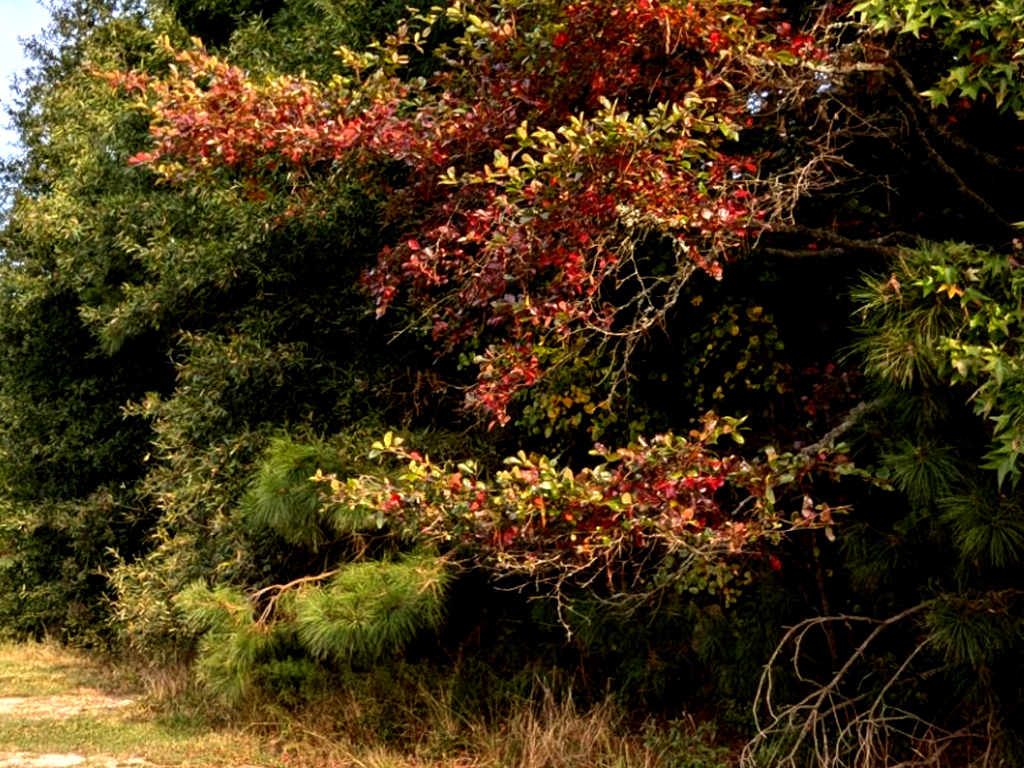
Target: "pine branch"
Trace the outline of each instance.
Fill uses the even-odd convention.
[[[287,591],[303,584],[325,580],[339,572],[337,568],[320,574],[301,577],[282,585],[272,585],[259,590],[251,595],[249,599],[254,605],[262,596],[276,590],[276,594],[271,597],[256,623],[263,626],[270,617],[277,602]]]

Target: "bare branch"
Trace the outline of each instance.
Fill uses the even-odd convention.
[[[303,584],[322,581],[338,573],[338,568],[320,574],[302,577],[282,585],[272,585],[254,592],[249,598],[250,602],[255,605],[264,595],[275,592],[268,602],[256,624],[261,625],[265,624],[271,615],[278,599],[288,591]]]
[[[807,249],[801,249],[793,250],[777,248],[765,248],[760,251],[766,255],[777,256],[789,259],[816,258],[827,258],[848,255],[849,251],[843,248],[830,248],[817,250]]]
[[[869,240],[850,238],[826,229],[814,228],[793,224],[774,223],[776,224],[766,225],[765,230],[780,234],[790,234],[803,236],[814,241],[822,241],[846,251],[866,251],[873,252],[888,258],[897,258],[900,254],[900,247],[888,245],[895,240],[897,235],[889,235]]]
[[[866,708],[858,706],[869,696],[864,693],[851,697],[839,690],[853,666],[864,657],[871,645],[885,629],[925,610],[931,603],[920,603],[886,619],[844,615],[816,617],[801,622],[788,630],[772,654],[759,682],[754,712],[756,723],[762,705],[772,720],[766,727],[758,726],[758,734],[745,746],[741,759],[742,766],[754,766],[755,752],[774,738],[785,738],[787,751],[772,763],[781,768],[796,768],[800,751],[809,737],[819,765],[839,766],[846,765],[868,766],[879,765],[872,756],[894,728],[894,721],[906,720],[920,721],[913,713],[888,714],[885,696],[924,646],[918,646],[890,678]],[[866,638],[858,645],[828,682],[819,685],[801,700],[776,712],[772,704],[773,670],[784,648],[792,642],[795,647],[793,663],[798,679],[810,683],[799,671],[803,642],[810,630],[819,626],[824,628],[835,622],[856,622],[876,625]],[[843,754],[856,753],[851,763],[846,763]]]
[[[1006,168],[1006,158],[997,156],[980,149],[949,130],[948,126],[942,124],[934,112],[923,103],[918,89],[909,73],[901,64],[894,60],[892,64],[894,69],[916,100],[918,114],[926,120],[933,130],[945,140],[958,149],[968,153],[996,170],[1015,174],[1024,172],[1023,167]]]
[[[908,100],[906,96],[897,88],[892,89],[903,105],[900,111],[906,118],[911,129],[920,141],[922,146],[929,157],[940,170],[950,178],[962,196],[972,201],[979,208],[1000,224],[1004,229],[1014,237],[1020,234],[1019,230],[1003,218],[995,208],[979,194],[970,188],[958,173],[937,150],[922,125],[919,113],[919,106]]]
[[[887,398],[877,398],[873,400],[861,402],[846,414],[842,422],[823,436],[819,441],[802,449],[801,453],[810,454],[815,454],[823,450],[831,450],[839,438],[857,424],[865,414],[882,406],[887,402]]]

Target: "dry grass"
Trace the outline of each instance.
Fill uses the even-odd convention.
[[[500,727],[479,729],[475,740],[483,757],[482,764],[496,768],[658,768],[659,762],[656,755],[636,739],[623,735],[623,718],[620,709],[608,701],[588,711],[579,711],[572,700],[558,702],[547,691],[540,706],[521,708]]]
[[[53,643],[35,643],[31,644],[0,644],[0,697],[55,695],[74,692],[84,688],[104,691],[113,693],[123,689],[123,680],[109,669],[86,656],[61,647]]]
[[[626,731],[622,710],[610,701],[586,711],[579,710],[571,699],[559,701],[548,692],[542,692],[540,704],[523,703],[499,723],[487,723],[458,716],[447,696],[420,690],[420,710],[406,712],[401,734],[402,749],[384,745],[366,724],[366,704],[344,696],[336,696],[319,711],[329,710],[331,717],[303,714],[292,717],[281,729],[291,765],[326,766],[352,766],[358,768],[671,768],[675,764],[644,744],[641,738]]]
[[[723,768],[719,753],[701,744],[694,728],[686,727],[681,750],[678,731],[672,739],[652,740],[629,730],[624,711],[611,700],[584,711],[568,696],[561,699],[540,687],[534,701],[517,704],[503,717],[481,718],[461,714],[444,682],[431,687],[404,684],[333,691],[323,701],[291,713],[266,703],[229,715],[191,682],[186,667],[158,670],[135,669],[116,673],[86,656],[48,645],[0,645],[0,697],[25,697],[28,706],[53,712],[53,701],[124,702],[129,680],[138,698],[123,706],[71,708],[59,718],[0,711],[0,768],[7,768],[2,758],[18,753],[83,756],[90,764],[127,765],[134,759],[165,766],[287,766],[291,768]]]

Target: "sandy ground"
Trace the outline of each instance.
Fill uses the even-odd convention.
[[[87,758],[81,755],[71,754],[47,754],[37,755],[26,753],[0,753],[0,768],[74,768],[78,766],[82,768],[130,768],[134,766],[147,766],[152,764],[140,759],[128,759],[122,760],[100,756],[91,756]]]
[[[0,716],[9,715],[21,718],[58,719],[88,712],[118,709],[131,705],[135,701],[131,698],[110,696],[91,689],[83,689],[75,693],[49,696],[0,698]],[[0,762],[0,768],[4,768],[4,763]]]

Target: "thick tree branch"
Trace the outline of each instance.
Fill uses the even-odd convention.
[[[771,248],[764,248],[761,252],[767,255],[776,256],[789,259],[818,258],[827,258],[846,255],[850,252],[846,249],[842,248],[810,249],[793,249]]]

